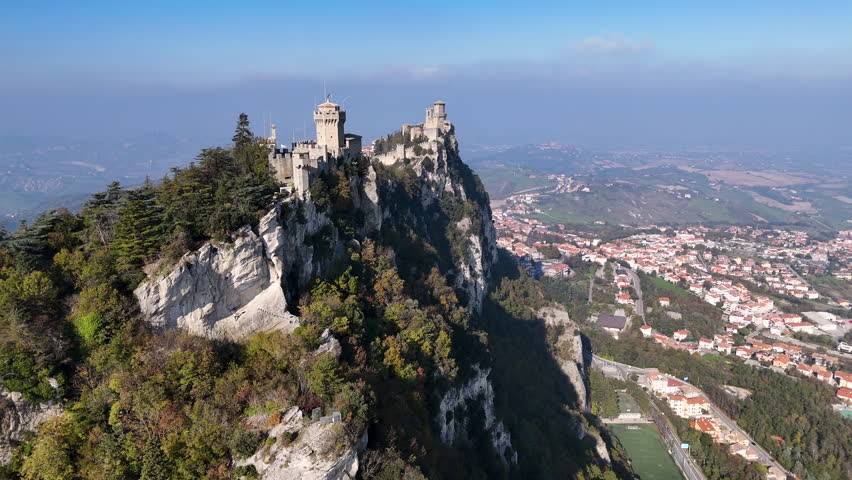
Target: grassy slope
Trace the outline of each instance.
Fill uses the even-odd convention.
[[[547,174],[536,172],[526,169],[519,170],[516,168],[504,166],[479,167],[476,171],[487,190],[492,200],[497,200],[505,198],[511,194],[518,191],[545,185],[554,185],[555,181],[547,179]]]

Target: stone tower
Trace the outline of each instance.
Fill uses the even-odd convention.
[[[428,137],[429,139],[434,140],[439,136],[442,131],[447,119],[447,115],[445,109],[446,105],[444,101],[438,101],[434,102],[433,107],[428,108],[426,111],[426,116],[424,124],[424,135]]]
[[[337,155],[340,149],[345,146],[344,125],[346,118],[346,112],[342,110],[339,105],[327,100],[327,101],[319,105],[314,113],[314,117],[317,133],[317,147],[327,147],[328,152]]]
[[[270,124],[270,135],[267,139],[266,143],[272,147],[274,149],[277,145],[277,133],[276,128],[277,128],[275,123]]]

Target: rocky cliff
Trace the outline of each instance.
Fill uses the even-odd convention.
[[[247,226],[234,233],[229,242],[210,242],[187,254],[166,274],[149,279],[134,290],[142,312],[149,323],[161,329],[179,329],[210,338],[237,340],[255,332],[276,329],[291,331],[301,324],[293,305],[316,278],[329,274],[334,264],[368,238],[376,239],[397,252],[435,265],[470,311],[479,311],[487,294],[492,266],[496,259],[495,234],[487,195],[480,182],[460,158],[453,128],[434,140],[407,140],[401,156],[383,155],[356,165],[340,165],[326,179],[346,190],[352,208],[346,215],[357,220],[348,232],[340,222],[340,208],[321,198],[319,189],[279,199],[253,229]],[[254,466],[264,479],[314,478],[350,478],[358,471],[357,454],[367,439],[342,448],[334,442],[337,426],[303,422],[300,413],[290,412],[289,424],[269,433],[271,439],[297,432],[300,440],[293,444],[277,441],[243,462]],[[442,413],[437,423],[442,441],[452,445],[469,421],[461,414],[444,423],[446,412],[461,412],[474,400],[484,406],[484,424],[495,450],[507,464],[518,462],[509,432],[494,412],[494,392],[487,371],[475,366],[475,375],[446,392],[435,392]],[[421,243],[423,250],[406,243],[393,243],[401,238]]]
[[[345,437],[343,423],[323,423],[306,419],[299,407],[292,407],[282,417],[281,422],[265,431],[268,440],[260,450],[250,457],[237,463],[241,466],[254,466],[259,475],[265,480],[350,480],[355,478],[359,468],[358,454],[365,449],[368,438],[366,432],[349,447],[342,446],[341,438]],[[265,425],[269,423],[269,415],[257,415],[246,420],[246,424]]]
[[[309,191],[303,196],[292,196],[279,201],[260,221],[256,232],[247,226],[234,233],[230,243],[208,242],[196,251],[187,253],[169,273],[147,280],[135,290],[141,310],[149,322],[159,328],[177,328],[209,338],[239,339],[254,332],[275,329],[290,331],[298,326],[299,318],[289,313],[289,303],[315,278],[323,275],[346,250],[341,233],[327,210],[318,206]],[[357,233],[360,238],[379,234],[388,223],[402,222],[436,244],[446,244],[451,261],[442,268],[472,310],[478,310],[486,293],[491,266],[496,256],[495,235],[486,193],[459,156],[453,129],[436,140],[420,142],[403,158],[382,155],[348,177],[352,205],[361,220]],[[405,201],[399,201],[397,193],[402,188],[411,190]],[[401,174],[406,183],[396,182]]]
[[[463,435],[469,415],[457,415],[473,402],[478,402],[482,409],[483,423],[484,428],[490,437],[492,446],[501,458],[507,463],[517,463],[517,454],[512,446],[511,436],[503,424],[496,417],[494,402],[494,388],[489,378],[490,370],[483,370],[475,365],[473,377],[463,384],[450,389],[442,397],[436,419],[440,429],[441,440],[450,445]]]
[[[23,442],[26,432],[35,432],[39,425],[62,414],[63,409],[58,399],[39,404],[34,404],[24,399],[19,392],[9,392],[4,389],[0,388],[0,466],[8,463],[12,454],[12,442]]]
[[[567,313],[563,308],[556,306],[542,308],[538,313],[547,325],[564,327],[564,333],[557,339],[555,347],[558,353],[556,359],[561,369],[576,393],[577,407],[588,414],[590,410],[587,383],[588,367],[581,336],[575,323],[571,321]],[[578,439],[590,438],[594,441],[596,455],[608,464],[611,460],[606,444],[598,433],[589,430],[577,420],[575,434]]]

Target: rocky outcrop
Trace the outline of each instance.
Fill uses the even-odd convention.
[[[456,200],[465,204],[464,215],[445,228],[457,230],[462,243],[460,258],[455,258],[454,270],[446,273],[453,278],[454,287],[465,293],[468,307],[479,312],[488,289],[491,269],[497,258],[496,233],[492,220],[488,196],[481,184],[460,157],[454,127],[450,127],[434,140],[424,140],[420,143],[403,149],[399,146],[386,154],[377,157],[374,161],[389,165],[408,164],[419,179],[419,202],[424,210],[441,203],[442,198],[448,195]],[[396,206],[388,205],[385,211],[390,212]],[[409,220],[423,222],[425,218],[412,218]],[[428,229],[424,227],[423,232],[428,234]],[[403,217],[412,217],[402,212]]]
[[[147,282],[138,287],[135,292],[144,315],[153,326],[168,329],[178,328],[197,335],[213,338],[237,338],[253,332],[278,328],[292,331],[298,324],[298,318],[287,313],[287,303],[280,281],[281,272],[265,255],[266,246],[263,239],[246,227],[235,233],[232,244],[205,243],[198,251],[185,254],[171,273],[154,281]]]
[[[276,329],[291,331],[299,325],[299,319],[288,312],[288,301],[306,288],[314,278],[326,274],[332,263],[347,251],[328,213],[318,210],[307,191],[303,196],[292,196],[277,203],[260,221],[256,233],[247,226],[236,232],[229,243],[209,242],[196,251],[187,253],[168,274],[147,280],[134,291],[142,312],[150,324],[163,329],[177,328],[209,338],[238,339],[255,332]],[[460,202],[476,204],[475,219],[468,214],[454,225],[446,226],[458,230],[465,242],[460,258],[455,258],[453,270],[445,272],[464,295],[470,309],[479,310],[487,290],[491,266],[496,258],[495,235],[486,194],[474,188],[473,175],[460,159],[454,133],[451,128],[446,134],[422,145],[422,155],[407,160],[420,179],[419,205],[400,205],[382,200],[382,186],[375,169],[371,166],[361,173],[350,177],[351,201],[363,219],[357,229],[360,236],[367,236],[379,231],[388,220],[395,217],[418,224],[430,235],[444,237],[445,231],[427,231],[431,228],[426,213],[448,195]],[[411,211],[418,211],[421,218],[416,218]]]
[[[34,432],[40,424],[62,415],[63,409],[58,399],[39,404],[34,404],[24,399],[19,392],[9,392],[4,389],[0,388],[0,465],[8,463],[12,455],[12,447],[11,442],[18,442],[24,440],[25,432]]]
[[[579,420],[575,420],[575,436],[579,439],[591,439],[595,444],[594,449],[599,458],[607,463],[611,463],[611,458],[606,444],[599,433],[590,430]]]
[[[358,455],[366,448],[368,438],[366,431],[353,443],[346,441],[346,436],[341,423],[329,423],[313,422],[306,419],[298,407],[292,407],[282,417],[281,422],[266,432],[268,440],[260,450],[250,457],[237,463],[238,466],[253,465],[259,474],[261,480],[350,480],[356,478],[359,467]],[[258,415],[259,418],[248,418],[246,423],[267,425],[269,415]]]
[[[451,445],[458,438],[465,435],[468,419],[466,415],[458,416],[459,411],[467,408],[471,402],[479,402],[484,416],[484,428],[490,436],[492,445],[501,457],[508,463],[517,463],[517,453],[512,446],[511,436],[501,421],[497,420],[494,405],[494,392],[492,384],[488,377],[491,369],[482,369],[478,366],[474,366],[474,376],[462,385],[450,389],[443,396],[440,402],[437,419],[440,429],[440,435],[443,442]]]
[[[541,309],[537,312],[539,317],[549,326],[562,326],[566,330],[557,340],[555,347],[556,352],[555,356],[560,368],[573,388],[576,395],[577,408],[587,413],[590,411],[589,396],[586,381],[588,373],[581,336],[574,323],[570,319],[567,312],[561,306],[553,305]],[[578,439],[590,438],[594,441],[596,454],[607,463],[611,461],[606,443],[599,434],[586,428],[583,423],[577,420],[575,434]]]
[[[312,201],[293,198],[289,202],[276,204],[260,221],[257,235],[247,226],[234,233],[231,243],[206,242],[198,251],[187,253],[169,274],[143,283],[135,291],[142,312],[151,325],[167,329],[179,328],[193,334],[211,338],[238,339],[256,332],[277,329],[292,331],[299,325],[299,318],[288,312],[287,279],[293,282],[289,287],[302,288],[316,276],[322,275],[327,267],[344,249],[336,243],[337,234],[327,216],[317,211]],[[316,244],[310,240],[323,232],[328,235],[330,245],[320,258],[315,258]]]
[[[564,331],[557,340],[555,347],[556,352],[555,357],[562,371],[575,391],[577,399],[577,407],[584,412],[589,412],[589,405],[588,392],[586,386],[586,368],[583,353],[582,340],[575,323],[571,321],[566,310],[560,306],[555,304],[540,309],[537,314],[548,326],[557,327],[563,327]]]

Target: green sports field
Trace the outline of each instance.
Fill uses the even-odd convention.
[[[626,450],[631,460],[634,471],[644,480],[683,480],[682,475],[663,444],[655,427],[651,424],[618,424],[610,426]]]

